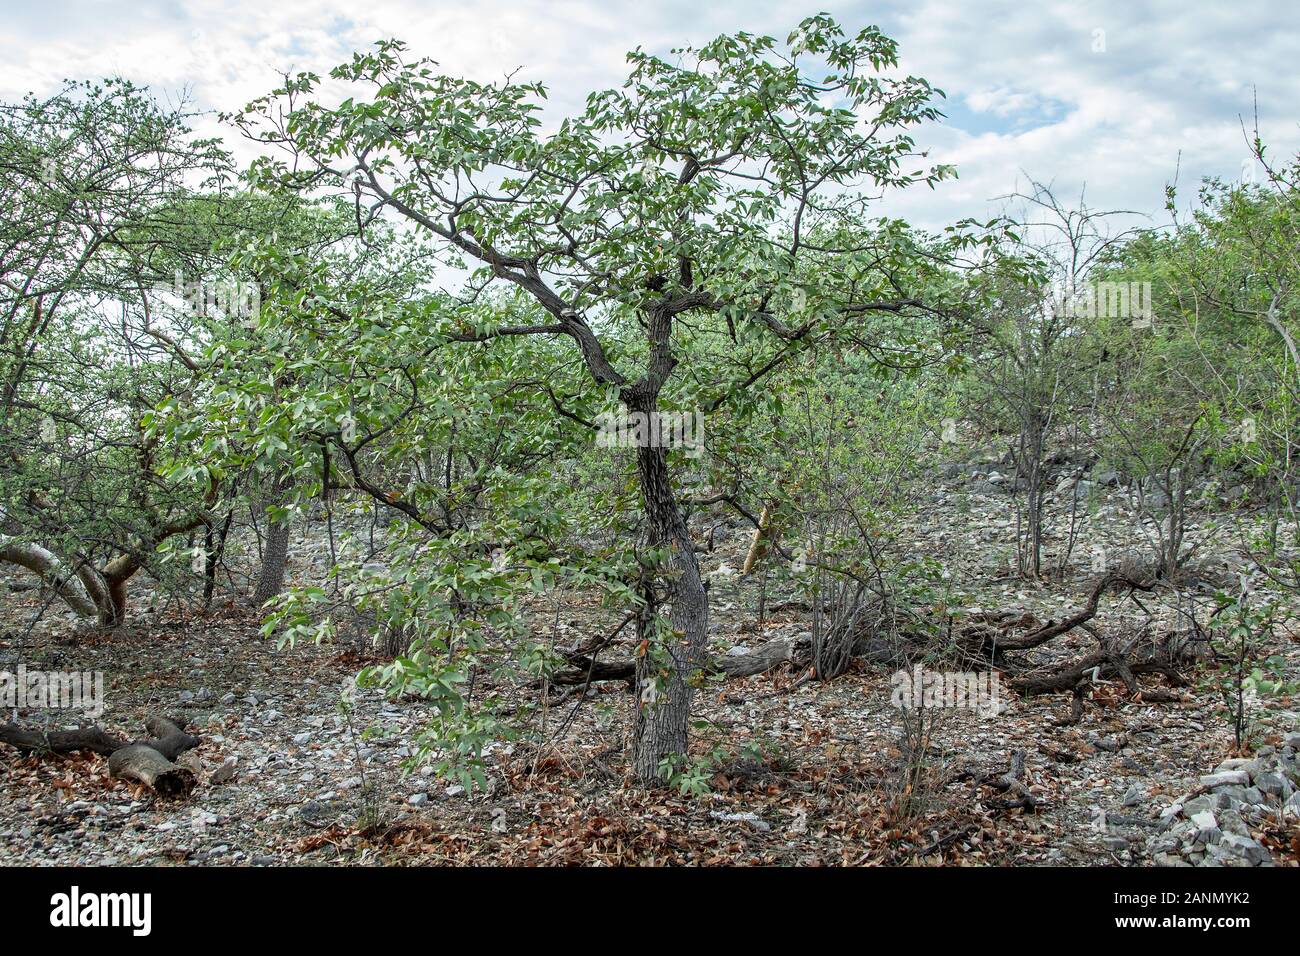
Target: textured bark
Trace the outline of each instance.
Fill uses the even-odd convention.
[[[70,608],[83,617],[92,618],[99,616],[100,608],[87,587],[84,576],[70,573],[62,561],[55,555],[39,545],[19,542],[7,537],[0,537],[0,561],[16,564],[36,573]]]
[[[146,730],[152,737],[129,742],[108,733],[98,726],[69,731],[42,732],[8,724],[0,725],[0,743],[9,744],[23,754],[65,754],[86,751],[109,756],[108,768],[112,776],[144,783],[161,796],[176,797],[188,796],[196,784],[195,772],[172,762],[182,753],[199,745],[199,739],[183,731],[179,721],[154,716],[146,721]]]
[[[143,744],[132,744],[115,752],[109,757],[108,768],[112,777],[138,781],[148,786],[161,796],[172,797],[185,797],[194,789],[196,778],[192,770],[176,765],[154,748]]]
[[[14,724],[2,724],[0,728],[0,742],[15,747],[21,754],[65,754],[84,751],[108,755],[126,746],[127,742],[110,734],[98,727],[83,728],[78,730],[44,732],[20,727]]]
[[[210,607],[215,592],[218,568],[223,558],[225,547],[234,516],[234,509],[228,511],[220,527],[216,527],[210,522],[206,523],[205,540],[204,593],[204,608]]]
[[[259,579],[252,598],[253,603],[259,606],[280,594],[283,589],[287,562],[289,531],[287,526],[271,524],[268,529]]]
[[[770,513],[771,509],[769,505],[764,505],[760,517],[758,525],[753,534],[751,545],[742,568],[742,574],[747,575],[751,573],[758,561],[766,552],[766,539],[769,533],[771,517]]]
[[[636,777],[644,785],[664,782],[660,767],[666,759],[686,753],[694,677],[706,665],[708,603],[691,537],[672,491],[666,451],[663,447],[642,447],[637,450],[638,469],[651,546],[667,545],[670,550],[668,590],[669,620],[673,633],[662,649],[671,659],[667,674],[661,673],[661,664],[652,653],[643,653],[636,661],[637,708],[633,731],[633,764]]]
[[[136,743],[151,747],[170,760],[174,760],[180,754],[199,745],[199,738],[184,732],[176,721],[159,717],[152,717],[147,720],[145,725],[152,738],[138,741]]]
[[[17,542],[11,538],[0,537],[0,560],[21,565],[38,574],[70,608],[83,617],[95,619],[102,627],[117,627],[125,620],[128,604],[128,582],[143,566],[139,555],[151,551],[158,540],[185,529],[185,525],[165,526],[157,538],[142,542],[129,553],[120,555],[107,563],[101,571],[83,562],[71,575],[62,560],[41,546]]]
[[[259,579],[252,597],[252,602],[259,606],[279,595],[283,591],[287,562],[290,529],[287,523],[279,523],[270,517],[270,506],[282,504],[285,497],[285,488],[278,482],[271,496],[266,512],[268,523]]]

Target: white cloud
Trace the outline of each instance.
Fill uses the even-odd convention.
[[[237,0],[167,3],[120,0],[54,0],[6,13],[6,31],[0,38],[0,100],[54,89],[63,77],[90,78],[119,73],[173,98],[186,90],[197,107],[213,111],[235,109],[274,87],[280,72],[310,69],[321,74],[380,37],[401,37],[416,53],[436,58],[446,70],[489,79],[521,67],[520,77],[547,83],[553,115],[579,109],[588,91],[621,82],[625,51],[639,45],[659,52],[739,29],[783,36],[806,14],[824,6],[851,29],[875,20],[901,43],[902,67],[948,91],[949,123],[922,131],[917,142],[931,150],[929,160],[957,165],[961,180],[886,198],[880,210],[936,227],[961,217],[994,213],[990,198],[1012,191],[1022,170],[1075,196],[1085,179],[1094,205],[1157,211],[1177,167],[1186,193],[1202,175],[1239,176],[1246,153],[1238,116],[1250,116],[1257,87],[1261,125],[1275,155],[1293,155],[1300,146],[1294,104],[1300,101],[1300,35],[1288,0],[1248,0],[1189,9],[1176,0],[1097,0],[1029,6],[1007,0],[900,0],[884,5],[839,0],[706,3],[611,0],[511,0],[474,4],[431,3],[426,0]],[[199,125],[204,133],[219,131],[211,116]]]

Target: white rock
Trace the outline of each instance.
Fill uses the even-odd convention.
[[[770,825],[759,818],[757,814],[751,812],[743,813],[726,813],[718,811],[711,811],[710,816],[715,819],[730,822],[743,822],[748,823],[760,831],[766,831],[771,829]]]
[[[1200,785],[1210,788],[1229,785],[1249,786],[1251,781],[1248,773],[1241,770],[1231,770],[1200,777]]]

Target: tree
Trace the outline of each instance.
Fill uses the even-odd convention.
[[[1132,235],[1131,231],[1109,232],[1105,221],[1118,213],[1089,209],[1081,195],[1077,208],[1064,207],[1048,186],[1032,181],[1030,193],[1014,195],[1027,206],[1015,225],[1014,239],[1001,249],[988,318],[989,335],[979,340],[966,391],[970,410],[990,430],[1010,432],[1010,460],[1015,468],[1015,491],[1018,507],[1017,572],[1034,580],[1043,575],[1043,540],[1048,528],[1049,479],[1052,466],[1067,456],[1065,437],[1073,427],[1076,439],[1090,415],[1087,388],[1093,364],[1088,358],[1098,298],[1097,272],[1110,253]],[[1065,545],[1055,557],[1057,574],[1065,571],[1076,535],[1081,468],[1066,489],[1071,498],[1070,526]]]
[[[215,144],[190,137],[183,109],[164,110],[128,82],[109,79],[101,84],[69,84],[54,97],[0,107],[0,462],[0,559],[22,565],[40,575],[76,612],[108,626],[120,624],[126,612],[127,585],[161,542],[199,526],[217,491],[209,481],[163,484],[155,470],[157,446],[140,425],[150,408],[188,374],[173,354],[157,360],[146,347],[139,313],[148,313],[145,288],[159,277],[153,263],[171,245],[175,231],[164,213],[170,202],[203,176],[220,177],[229,166]]]
[[[1122,283],[1147,282],[1153,291],[1154,320],[1141,328],[1115,322],[1105,341],[1115,358],[1108,388],[1111,442],[1116,460],[1138,475],[1136,500],[1151,530],[1160,568],[1170,574],[1185,560],[1183,527],[1199,481],[1212,478],[1201,499],[1215,486],[1237,505],[1248,496],[1268,509],[1270,530],[1257,541],[1253,530],[1245,532],[1247,549],[1276,559],[1280,518],[1296,516],[1295,442],[1298,417],[1295,336],[1296,290],[1300,275],[1295,249],[1300,235],[1299,169],[1267,166],[1269,178],[1265,186],[1206,181],[1189,218],[1178,215],[1173,188],[1167,193],[1173,228],[1144,234],[1110,255],[1104,275]],[[1266,558],[1258,562],[1277,583],[1294,582],[1294,570]],[[1251,147],[1263,162],[1264,148],[1256,136]]]
[[[869,313],[927,309],[913,292],[939,265],[863,232],[863,212],[881,189],[942,180],[950,168],[916,169],[910,127],[939,115],[925,80],[887,74],[896,64],[896,44],[873,27],[849,37],[828,17],[813,17],[791,34],[783,51],[772,38],[740,34],[675,53],[675,62],[635,50],[625,87],[591,94],[586,109],[543,135],[540,84],[484,83],[439,74],[430,60],[407,61],[403,44],[389,40],[332,72],[356,92],[333,107],[316,100],[321,78],[303,73],[232,119],[254,139],[289,155],[259,161],[252,173],[262,187],[351,196],[360,230],[390,214],[442,249],[445,264],[472,269],[462,302],[495,285],[516,289],[512,319],[442,332],[447,342],[476,343],[518,336],[566,339],[608,407],[617,402],[631,415],[653,416],[666,408],[716,411],[756,386],[773,370],[813,345],[848,333]],[[640,781],[660,781],[686,749],[690,699],[704,666],[709,606],[666,447],[645,442],[636,449],[637,476],[655,582],[642,592],[647,604],[668,609],[643,623],[633,763]],[[698,377],[688,339],[721,336],[748,349],[753,362],[721,381]],[[621,354],[610,343],[628,341],[627,330],[638,330],[641,347]]]

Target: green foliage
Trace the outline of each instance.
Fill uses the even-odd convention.
[[[1257,698],[1296,693],[1298,686],[1287,674],[1285,658],[1280,655],[1261,656],[1272,633],[1277,608],[1273,602],[1252,600],[1246,591],[1234,597],[1222,592],[1216,595],[1217,609],[1211,622],[1210,645],[1217,659],[1217,667],[1206,672],[1204,680],[1221,700],[1220,714],[1233,729],[1236,749],[1240,751],[1249,746],[1256,727],[1251,714],[1253,703]]]

